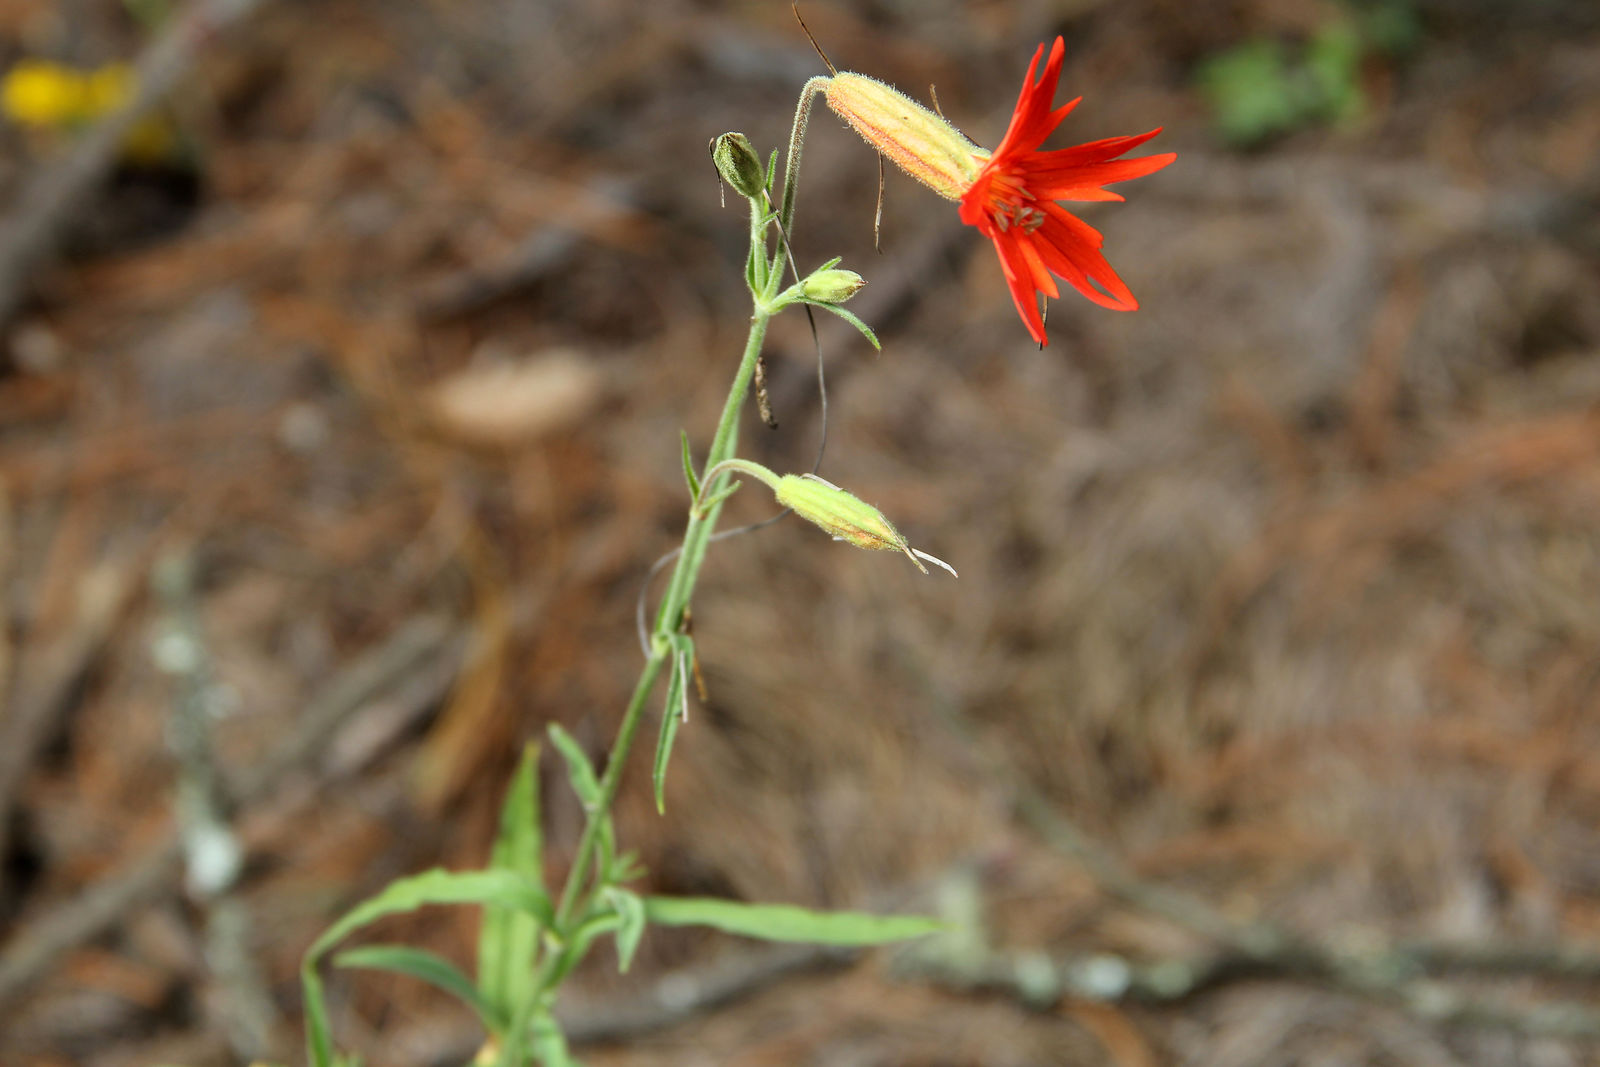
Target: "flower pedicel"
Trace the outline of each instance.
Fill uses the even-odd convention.
[[[1040,146],[1077,104],[1077,98],[1058,108],[1052,108],[1064,54],[1064,40],[1057,36],[1042,75],[1034,79],[1045,46],[1036,49],[1007,132],[993,154],[971,143],[949,122],[897,90],[862,75],[848,72],[817,80],[830,108],[878,151],[940,195],[959,202],[960,217],[993,241],[1013,300],[1031,336],[1041,345],[1048,342],[1036,295],[1058,298],[1057,276],[1098,305],[1117,310],[1136,310],[1138,302],[1101,253],[1103,238],[1099,232],[1060,206],[1057,201],[1119,201],[1125,198],[1102,187],[1146,175],[1171,164],[1174,152],[1127,159],[1117,158],[1159,134],[1160,128],[1135,136],[1111,138],[1064,149],[1041,151]]]

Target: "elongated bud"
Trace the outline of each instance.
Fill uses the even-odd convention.
[[[800,287],[802,295],[808,299],[837,304],[845,303],[866,284],[866,280],[854,271],[832,268],[817,270],[803,280]]]
[[[988,153],[971,143],[948,121],[894,88],[860,74],[844,72],[830,78],[824,90],[828,106],[872,146],[908,174],[949,200],[959,200],[979,174]]]
[[[784,475],[776,481],[775,493],[778,503],[793,510],[795,514],[817,525],[834,537],[865,549],[903,552],[924,573],[928,572],[921,560],[928,560],[955,574],[954,570],[942,561],[912,548],[880,511],[846,491],[814,475]]]
[[[737,192],[748,199],[760,199],[765,188],[761,162],[748,139],[742,133],[730,132],[714,138],[709,147],[715,165],[722,178]]]

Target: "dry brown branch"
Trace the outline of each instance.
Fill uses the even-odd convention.
[[[558,1013],[570,1042],[589,1045],[621,1042],[655,1033],[750,996],[795,975],[842,966],[856,958],[860,953],[821,946],[780,945],[692,971],[667,974],[642,996],[612,1002],[586,1005],[576,1000]]]
[[[17,670],[18,679],[0,719],[0,857],[6,854],[9,844],[10,812],[22,783],[54,725],[74,702],[74,694],[103,651],[135,585],[132,568],[125,564],[106,564],[93,568],[79,580],[77,615],[58,638],[24,656]],[[5,884],[0,871],[0,889]]]
[[[1241,922],[1226,916],[1200,898],[1144,878],[1127,863],[1074,824],[1060,809],[991,754],[956,709],[936,701],[945,720],[982,762],[992,781],[1005,782],[1017,814],[1055,849],[1075,859],[1105,892],[1131,907],[1159,916],[1217,945],[1217,951],[1190,959],[1165,959],[1144,963],[1101,954],[1058,962],[1038,953],[997,953],[950,968],[936,959],[909,957],[914,976],[966,989],[1003,991],[1034,1004],[1052,1004],[1064,996],[1095,1000],[1173,1002],[1229,981],[1270,978],[1315,982],[1340,991],[1394,1005],[1423,1021],[1443,1025],[1487,1026],[1546,1036],[1600,1036],[1600,1011],[1574,1003],[1514,1005],[1475,998],[1432,979],[1441,974],[1536,977],[1585,982],[1600,981],[1600,953],[1561,945],[1417,943],[1392,945],[1369,951],[1348,951],[1309,940],[1266,921]]]
[[[412,692],[412,682],[425,677],[434,683],[413,693],[414,699],[440,700],[458,664],[465,639],[448,620],[430,616],[412,620],[380,646],[354,661],[308,703],[294,731],[256,766],[238,773],[227,799],[232,810],[244,810],[263,800],[289,772],[311,763],[350,715],[386,693],[403,689]],[[176,828],[137,859],[42,918],[28,921],[0,955],[0,1004],[26,990],[62,954],[115,926],[131,909],[174,885],[183,851]],[[452,670],[439,671],[440,663],[451,664]]]
[[[1342,956],[1320,949],[1248,956],[1227,952],[1204,958],[1137,963],[1107,954],[1058,960],[1036,953],[997,953],[980,962],[945,969],[919,962],[911,976],[965,992],[998,993],[1036,1007],[1047,1007],[1066,997],[1092,1001],[1131,1001],[1155,1004],[1174,1003],[1230,982],[1269,979],[1309,982],[1398,1008],[1424,1022],[1445,1026],[1486,1027],[1539,1036],[1600,1037],[1600,1012],[1583,1002],[1519,1003],[1507,999],[1469,996],[1429,976],[1438,973],[1487,973],[1505,976],[1600,977],[1600,956],[1576,954],[1558,946],[1483,945],[1477,946],[1420,945],[1396,948],[1368,956]]]
[[[58,252],[62,237],[79,205],[97,190],[117,161],[123,143],[135,126],[169,95],[190,70],[202,47],[223,29],[252,13],[263,0],[195,0],[147,49],[137,64],[136,89],[127,103],[91,128],[59,159],[42,166],[28,179],[8,222],[0,232],[0,331],[7,327],[28,294],[30,283]]]

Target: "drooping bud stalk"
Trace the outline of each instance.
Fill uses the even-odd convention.
[[[741,459],[730,459],[716,465],[705,473],[703,484],[708,488],[720,474],[730,471],[752,476],[773,490],[778,503],[836,538],[865,549],[903,552],[924,574],[929,573],[921,561],[926,560],[956,576],[955,570],[942,560],[911,547],[880,511],[847,491],[813,474],[780,476],[760,464]],[[697,500],[695,507],[704,506]]]
[[[709,147],[714,164],[724,181],[737,192],[748,199],[758,200],[766,189],[761,160],[743,133],[729,132],[718,136],[711,141]]]
[[[865,549],[903,552],[925,575],[928,571],[921,561],[927,560],[955,574],[954,570],[941,560],[912,548],[880,511],[847,491],[814,475],[784,475],[778,481],[775,492],[778,503],[793,510],[795,514],[818,526],[836,538]]]
[[[944,118],[890,86],[856,73],[843,72],[828,79],[824,91],[828,106],[865,140],[897,166],[945,198],[958,201],[978,176],[989,154],[972,143]]]

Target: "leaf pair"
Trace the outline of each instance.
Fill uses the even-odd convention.
[[[655,800],[659,815],[664,813],[664,796],[665,780],[670,754],[680,726],[687,721],[689,712],[688,687],[695,663],[694,641],[686,634],[673,634],[668,637],[670,663],[667,692],[653,765],[653,779]]]
[[[350,911],[319,937],[307,952],[301,968],[308,1032],[308,1054],[313,1067],[332,1067],[336,1062],[323,986],[318,970],[322,957],[343,937],[386,916],[410,912],[433,904],[478,904],[529,917],[536,924],[549,925],[554,911],[543,889],[515,871],[495,869],[459,872],[435,869],[392,883],[381,892]],[[370,946],[341,954],[336,961],[341,966],[378,968],[411,975],[451,992],[473,1007],[491,1033],[505,1030],[508,1017],[503,1007],[449,961],[426,951],[403,946]]]

